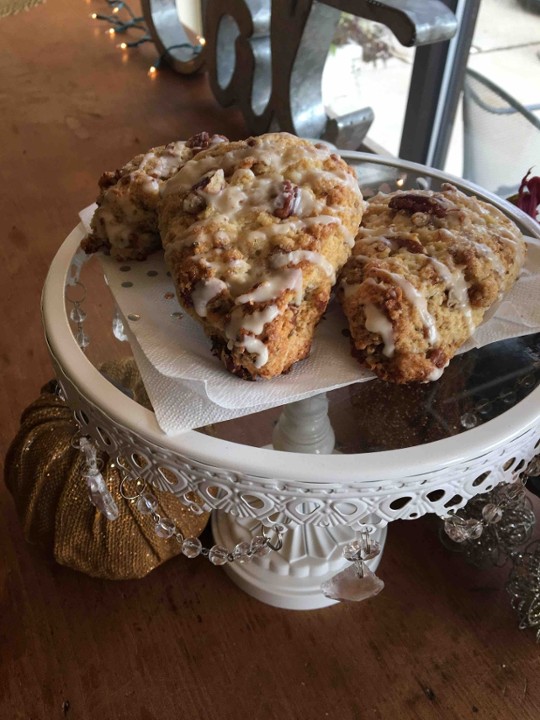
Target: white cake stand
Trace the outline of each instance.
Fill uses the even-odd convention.
[[[512,480],[540,449],[540,358],[532,353],[521,374],[511,370],[507,382],[527,380],[511,398],[507,390],[503,406],[483,419],[480,407],[475,423],[463,422],[432,442],[414,441],[407,447],[386,449],[383,439],[379,451],[334,453],[334,434],[328,418],[326,398],[321,396],[286,407],[274,435],[274,448],[265,447],[271,438],[261,435],[260,447],[242,443],[242,423],[254,424],[252,418],[234,421],[236,443],[228,438],[228,428],[219,438],[195,431],[167,437],[159,427],[154,414],[131,399],[99,372],[77,344],[66,306],[66,288],[78,267],[81,230],[76,228],[63,243],[53,261],[43,290],[42,309],[46,339],[59,383],[83,430],[105,453],[126,460],[135,474],[161,490],[171,491],[196,512],[213,509],[213,530],[216,542],[229,548],[250,537],[257,527],[283,523],[287,529],[282,550],[245,565],[230,563],[224,567],[236,584],[255,597],[276,606],[295,609],[322,607],[334,603],[320,592],[320,583],[346,565],[341,549],[361,530],[367,529],[383,546],[388,523],[396,519],[414,519],[431,512],[441,517],[463,506],[475,495]],[[463,181],[415,164],[347,151],[343,157],[358,169],[362,189],[431,186],[450,180],[461,189],[493,202],[513,218],[527,235],[540,237],[539,228],[530,218],[498,198]],[[340,395],[339,418],[351,412],[351,402],[345,406]],[[464,391],[474,412],[474,402],[481,404],[474,391]],[[499,380],[495,376],[481,385],[485,394]],[[381,556],[367,563],[374,570]],[[91,311],[92,298],[87,298],[87,311]],[[329,395],[331,412],[335,393]],[[343,422],[350,428],[353,416]],[[526,374],[528,362],[533,370]],[[200,499],[194,503],[192,493]]]

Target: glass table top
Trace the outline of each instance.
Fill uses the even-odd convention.
[[[540,383],[540,333],[499,342],[456,356],[438,381],[420,385],[395,385],[377,380],[355,384],[328,393],[329,415],[336,437],[336,447],[342,454],[366,453],[417,446],[460,434],[500,416],[532,392]],[[80,306],[86,313],[84,329],[90,340],[85,354],[96,367],[101,368],[103,363],[132,357],[129,343],[118,339],[122,334],[113,298],[105,283],[99,261],[94,256],[82,267],[81,282],[85,289],[85,296]],[[368,197],[379,191],[388,192],[396,189],[421,188],[438,189],[442,183],[451,180],[440,173],[390,159],[367,160],[358,155],[343,153],[347,160],[355,166],[364,195]],[[255,447],[271,446],[272,432],[283,408],[277,407],[270,410],[202,428],[199,431],[222,439]],[[531,235],[535,226],[517,219],[524,234]],[[69,318],[74,304],[66,300],[66,311]],[[470,194],[472,190],[451,179],[459,187]],[[122,387],[125,393],[133,397],[132,388]],[[72,331],[77,334],[77,322],[71,321]]]

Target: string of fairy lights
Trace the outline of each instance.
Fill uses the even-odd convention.
[[[106,23],[110,25],[105,32],[111,36],[123,35],[133,31],[142,33],[138,38],[133,39],[128,35],[125,40],[117,44],[117,48],[124,51],[136,48],[148,42],[154,43],[144,17],[135,13],[128,4],[122,0],[105,0],[110,10],[110,14],[94,12],[90,14],[90,19]],[[198,54],[206,44],[203,37],[197,36],[197,46],[184,42],[169,46],[160,54],[149,68],[148,73],[150,77],[154,77],[170,51],[175,50],[189,50],[194,54]]]

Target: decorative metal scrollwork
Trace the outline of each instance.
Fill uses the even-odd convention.
[[[456,29],[456,18],[440,0],[325,0],[225,0],[207,2],[204,15],[205,48],[188,60],[181,60],[172,50],[169,57],[167,49],[181,43],[186,34],[178,18],[175,0],[142,0],[143,11],[155,41],[169,63],[179,72],[190,73],[204,66],[208,72],[212,89],[218,101],[225,107],[235,105],[240,108],[250,133],[259,134],[272,130],[284,130],[306,137],[324,137],[342,147],[357,148],[367,133],[373,119],[373,111],[368,107],[334,119],[327,117],[322,98],[321,79],[327,53],[342,11],[387,25],[402,44],[411,46],[438,42],[451,38]]]

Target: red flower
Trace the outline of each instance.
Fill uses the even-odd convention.
[[[538,216],[538,207],[540,204],[540,176],[534,176],[528,179],[532,169],[531,167],[523,178],[517,194],[508,199],[516,205],[527,214],[536,220]]]

